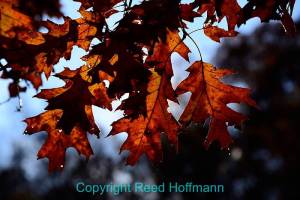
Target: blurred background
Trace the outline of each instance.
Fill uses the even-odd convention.
[[[232,68],[237,71],[237,75],[226,78],[224,82],[238,86],[251,88],[253,97],[257,102],[260,109],[252,109],[243,105],[228,105],[248,115],[249,119],[240,130],[229,127],[231,134],[235,141],[229,152],[220,151],[218,144],[213,144],[208,151],[203,149],[202,142],[207,133],[207,126],[192,125],[179,135],[179,150],[177,154],[164,149],[164,161],[157,166],[153,166],[144,156],[135,167],[125,166],[126,153],[118,154],[120,146],[127,137],[125,133],[113,137],[105,138],[111,129],[110,124],[123,116],[121,111],[110,111],[94,107],[93,111],[97,122],[102,132],[102,136],[99,140],[94,137],[89,138],[95,154],[87,163],[84,158],[80,158],[74,149],[68,149],[65,170],[60,173],[48,174],[47,168],[48,160],[36,160],[36,153],[44,141],[47,133],[41,133],[30,136],[22,135],[26,125],[21,120],[39,114],[48,103],[32,97],[38,92],[31,87],[19,98],[15,98],[5,103],[9,96],[7,88],[10,80],[0,80],[0,102],[5,102],[0,104],[0,200],[21,199],[36,200],[61,198],[62,199],[176,199],[264,199],[268,200],[287,199],[300,199],[300,192],[298,191],[297,176],[300,165],[298,158],[300,145],[299,141],[300,105],[300,33],[293,37],[287,37],[279,23],[261,24],[260,19],[253,19],[238,29],[240,35],[234,38],[223,39],[220,44],[205,37],[202,32],[197,32],[193,36],[200,48],[204,61],[213,63],[218,67]],[[76,192],[74,186],[78,181],[82,181],[93,184],[118,183],[129,183],[140,182],[157,184],[171,181],[181,183],[192,182],[196,184],[224,184],[225,192],[220,194],[190,193],[123,193],[118,196],[113,196],[109,193],[102,196],[90,196],[86,194]],[[196,48],[190,40],[184,42],[191,48],[190,63],[173,54],[172,59],[175,72],[172,82],[174,88],[189,74],[184,71],[193,61],[200,59],[196,52]],[[71,61],[62,59],[55,67],[57,72],[61,71],[65,65],[74,69],[85,63],[79,58],[88,53],[76,46],[73,51]],[[81,17],[77,10],[81,4],[68,0],[62,0],[62,11],[67,15],[73,18]],[[179,97],[179,105],[169,102],[169,111],[178,119],[189,98],[189,94],[185,94]],[[63,85],[62,81],[53,77],[48,80],[44,80],[44,88],[50,88]],[[293,18],[297,23],[297,29],[300,30],[300,3],[296,1]],[[192,31],[202,24],[205,17],[201,17],[187,27]],[[112,16],[108,21],[112,29],[121,16],[117,15]],[[57,23],[61,23],[61,19],[52,19],[45,17]],[[114,101],[114,109],[119,105],[121,101]],[[22,109],[18,110],[21,102]],[[240,1],[241,5],[246,2]]]

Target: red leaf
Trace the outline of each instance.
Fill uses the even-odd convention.
[[[290,36],[295,36],[296,32],[296,27],[291,16],[286,12],[288,11],[285,11],[282,16],[281,19],[281,21],[286,33]]]
[[[60,130],[53,130],[49,132],[48,133],[48,137],[47,139],[41,148],[38,153],[38,159],[43,158],[48,158],[49,160],[49,172],[54,171],[61,170],[64,168],[65,158],[65,153],[68,147],[73,147],[77,150],[79,154],[82,154],[88,159],[93,153],[86,135],[83,131],[76,127],[77,128],[73,129],[70,135],[66,135]]]
[[[227,129],[227,123],[230,125],[240,125],[246,118],[245,116],[229,108],[226,104],[233,103],[245,103],[255,107],[256,103],[250,98],[250,90],[229,85],[224,84],[219,80],[225,76],[233,74],[232,71],[225,69],[216,69],[210,64],[198,61],[194,63],[188,70],[190,73],[189,77],[180,83],[175,92],[179,95],[188,92],[193,93],[190,100],[179,120],[183,124],[188,124],[189,122],[202,123],[209,118],[210,120],[209,131],[205,145],[207,146],[215,140],[219,141],[221,148],[226,148],[232,143]]]
[[[233,30],[227,31],[223,29],[216,26],[213,26],[209,25],[205,27],[204,30],[205,35],[212,39],[213,40],[217,42],[220,42],[220,38],[225,37],[233,37],[237,35],[239,33]]]
[[[127,150],[131,152],[127,160],[127,164],[134,165],[142,154],[145,153],[150,160],[154,162],[162,161],[161,137],[161,133],[164,132],[167,136],[171,144],[177,145],[177,133],[179,129],[179,126],[177,122],[173,117],[167,110],[168,106],[167,99],[167,94],[168,92],[165,88],[165,84],[169,84],[166,76],[161,76],[157,73],[152,70],[152,75],[149,80],[147,90],[148,94],[146,98],[147,113],[146,116],[140,114],[137,118],[133,119],[129,116],[121,119],[113,123],[112,126],[113,127],[110,135],[114,135],[123,132],[128,132],[128,137],[122,146],[120,151]]]

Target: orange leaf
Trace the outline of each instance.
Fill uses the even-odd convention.
[[[111,109],[111,100],[106,93],[106,89],[103,83],[91,85],[81,78],[80,70],[73,70],[66,69],[57,75],[59,77],[65,80],[66,84],[65,86],[59,88],[49,89],[44,89],[35,97],[46,99],[49,104],[45,109],[47,111],[37,116],[25,120],[27,127],[25,133],[30,134],[37,132],[44,131],[48,131],[48,138],[38,154],[40,158],[49,157],[49,171],[61,169],[64,163],[65,151],[67,147],[74,147],[78,152],[84,154],[87,158],[93,153],[87,139],[86,132],[88,131],[98,136],[99,130],[95,122],[92,110],[92,105],[96,105],[102,107]]]
[[[85,131],[76,126],[68,136],[62,129],[57,129],[57,124],[63,113],[62,110],[57,109],[48,111],[47,111],[37,116],[26,119],[27,127],[25,131],[26,134],[31,134],[37,132],[44,131],[48,131],[48,137],[38,153],[38,159],[47,157],[49,160],[49,171],[62,170],[64,166],[65,156],[65,152],[68,147],[73,147],[77,150],[79,154],[82,154],[88,158],[93,154],[92,150],[89,144]]]
[[[42,34],[36,31],[34,31],[33,23],[30,17],[17,11],[12,8],[12,2],[0,1],[0,36],[3,36],[9,38],[16,38],[19,40],[23,41],[28,44],[35,45],[39,45],[45,42],[45,40],[42,35]]]
[[[137,118],[133,119],[129,116],[121,119],[113,123],[112,126],[113,127],[110,135],[114,135],[123,132],[128,132],[128,137],[122,146],[120,151],[127,150],[131,152],[127,160],[127,164],[134,165],[142,154],[145,153],[150,160],[154,162],[161,161],[162,157],[161,141],[160,138],[162,132],[166,134],[171,144],[177,144],[177,131],[179,130],[179,126],[177,122],[173,117],[167,110],[168,106],[165,85],[168,81],[165,75],[161,76],[156,72],[152,69],[152,74],[150,77],[147,90],[148,94],[146,98],[146,102],[147,112],[146,116],[140,114]]]
[[[213,40],[217,42],[220,42],[220,38],[225,37],[233,37],[237,35],[239,33],[233,30],[231,30],[227,31],[223,29],[216,26],[209,25],[205,27],[204,30],[205,35],[212,39]]]
[[[48,100],[49,105],[44,109],[48,110],[59,109],[63,110],[63,114],[56,127],[63,129],[68,135],[77,124],[81,124],[79,127],[85,131],[89,131],[98,135],[99,131],[94,121],[89,119],[86,112],[86,106],[97,105],[102,107],[106,107],[111,108],[110,104],[111,100],[107,96],[106,92],[106,88],[101,84],[92,86],[90,87],[89,83],[82,79],[78,70],[71,71],[67,69],[56,76],[63,78],[67,84],[64,86],[59,88],[49,89],[45,89],[35,96],[41,98]],[[93,93],[92,95],[91,90]]]
[[[223,0],[220,7],[221,13],[221,14],[219,17],[219,22],[224,18],[222,17],[226,17],[227,22],[228,26],[228,30],[234,30],[236,25],[238,24],[239,20],[239,16],[241,11],[241,7],[239,5],[237,0]]]
[[[53,130],[49,132],[48,133],[48,137],[38,153],[38,159],[43,158],[48,158],[49,160],[49,172],[53,171],[62,170],[64,167],[65,159],[65,155],[66,149],[70,147],[74,147],[78,152],[79,154],[83,154],[86,158],[89,158],[93,153],[87,137],[85,132],[77,127],[73,129],[70,135],[66,135],[60,130]]]
[[[229,108],[226,104],[233,103],[245,103],[252,106],[256,106],[255,101],[250,98],[250,89],[242,88],[224,84],[219,80],[225,76],[233,74],[233,72],[227,69],[216,69],[210,64],[198,61],[194,63],[188,70],[190,73],[189,77],[180,83],[176,90],[178,95],[191,91],[192,95],[179,121],[183,124],[188,124],[189,122],[202,123],[207,119],[210,118],[210,126],[208,135],[206,139],[205,144],[207,147],[215,140],[219,141],[221,148],[227,148],[232,142],[229,134],[227,130],[227,122],[230,126],[231,124],[240,125],[246,118],[245,116]]]
[[[70,27],[70,19],[68,18],[64,18],[65,21],[64,24],[59,24],[53,23],[53,22],[48,20],[48,21],[41,23],[49,30],[47,34],[58,38],[64,36],[69,33]]]
[[[61,117],[63,112],[62,110],[58,109],[54,110],[47,111],[38,115],[34,117],[28,118],[23,121],[27,123],[27,126],[25,132],[27,134],[32,134],[36,132],[45,131],[50,131],[56,129],[57,123]]]
[[[188,54],[191,53],[189,49],[182,40],[179,35],[179,31],[171,31],[167,29],[166,41],[161,40],[155,44],[153,52],[153,54],[148,57],[146,61],[147,62],[155,62],[156,66],[156,69],[160,71],[164,70],[169,77],[173,76],[173,73],[171,59],[171,54],[175,52],[177,53],[186,60],[189,60]]]
[[[87,24],[79,24],[78,28],[77,26],[78,32],[78,39],[76,44],[80,47],[87,51],[89,48],[90,44],[92,40],[96,34],[97,32],[97,28],[94,26]]]

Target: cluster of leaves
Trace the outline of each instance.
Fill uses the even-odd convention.
[[[257,106],[251,98],[249,90],[224,84],[220,79],[234,72],[227,69],[217,69],[212,65],[201,60],[194,63],[189,67],[189,76],[174,90],[171,84],[172,71],[171,53],[177,53],[188,62],[190,50],[182,41],[187,37],[191,38],[186,29],[188,23],[193,23],[196,17],[206,16],[205,24],[198,30],[204,30],[204,34],[215,41],[220,41],[220,38],[236,36],[235,28],[253,17],[258,17],[264,22],[271,20],[281,20],[288,34],[294,34],[295,30],[291,15],[295,0],[268,0],[262,1],[250,0],[242,9],[236,0],[195,0],[189,4],[184,4],[179,0],[149,0],[133,6],[132,1],[120,0],[76,0],[82,4],[79,10],[81,17],[77,19],[71,19],[60,12],[58,0],[42,2],[35,0],[0,0],[0,57],[7,61],[6,65],[1,66],[1,78],[8,78],[14,80],[9,87],[11,96],[16,96],[25,89],[18,84],[21,79],[30,82],[37,90],[42,84],[41,74],[44,74],[47,78],[54,73],[53,66],[62,58],[69,59],[74,44],[89,52],[82,59],[87,63],[76,70],[67,69],[54,75],[65,81],[65,85],[59,88],[43,89],[36,97],[48,100],[48,105],[43,114],[24,120],[27,124],[26,133],[31,134],[43,131],[48,132],[48,138],[38,153],[38,158],[49,158],[49,171],[63,169],[66,149],[72,147],[88,158],[93,152],[87,138],[87,132],[99,136],[99,130],[93,119],[92,105],[112,110],[111,102],[128,93],[129,97],[121,103],[118,109],[124,110],[125,116],[112,124],[111,136],[125,131],[129,135],[121,148],[130,152],[126,163],[134,165],[143,153],[153,162],[162,161],[162,151],[161,136],[165,134],[170,144],[176,148],[179,131],[192,123],[203,123],[209,119],[209,131],[204,144],[207,148],[213,141],[218,141],[222,149],[227,148],[233,142],[226,128],[230,125],[240,126],[247,117],[227,107],[228,103],[245,103],[251,106]],[[178,122],[168,111],[168,100],[177,102],[177,96],[191,91],[191,98]],[[118,12],[123,12],[123,17],[111,31],[106,20]],[[44,14],[64,18],[64,24],[41,20]],[[218,23],[225,18],[228,26],[227,30],[218,27]],[[91,48],[91,42],[95,37],[101,42]],[[47,33],[39,32],[40,28],[47,28]],[[110,82],[108,88],[104,81]],[[183,31],[183,38],[178,34]]]

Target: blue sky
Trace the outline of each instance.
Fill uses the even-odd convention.
[[[15,112],[18,105],[18,99],[14,99],[7,103],[0,106],[0,166],[4,167],[9,164],[15,143],[22,146],[28,151],[24,162],[24,166],[27,170],[28,176],[33,176],[33,168],[39,166],[39,161],[36,160],[36,154],[41,144],[36,142],[37,135],[31,136],[22,135],[26,125],[21,121],[27,118],[39,114],[48,103],[32,97],[37,92],[31,87],[26,94],[22,94],[23,108],[21,112]],[[213,58],[216,50],[220,45],[204,36],[201,31],[192,35],[201,50],[204,61],[213,62]],[[90,138],[93,148],[97,148],[97,146],[105,146],[105,152],[112,157],[117,157],[120,143],[126,138],[126,134],[122,134],[116,137],[102,138],[99,141],[94,138]],[[122,116],[122,111],[110,112],[106,110],[98,108],[93,108],[97,123],[105,135],[109,132],[111,123]],[[172,82],[174,87],[189,74],[184,71],[189,65],[188,62],[176,55],[172,55],[172,61],[174,64],[174,76]],[[72,53],[72,58],[68,61],[62,59],[55,67],[56,71],[61,71],[63,67],[68,66],[74,69],[81,66],[84,62],[80,58],[88,53],[81,49],[75,47]],[[81,4],[69,0],[62,0],[63,12],[72,18],[77,18],[81,15],[76,11]],[[260,19],[256,18],[249,21],[238,29],[239,33],[247,34],[251,33],[260,23]],[[0,102],[5,101],[8,97],[8,92],[6,89],[10,81],[4,80],[0,80],[0,86],[1,90],[0,97]],[[47,82],[46,79],[43,88],[50,88],[63,85],[63,82],[57,78],[51,77]],[[184,41],[190,48],[192,52],[190,55],[190,63],[199,59],[195,45],[189,40]],[[205,18],[197,18],[194,24],[189,24],[190,31],[198,29]],[[300,2],[296,1],[293,18],[300,19]],[[123,15],[118,14],[111,17],[108,21],[112,29],[114,23]],[[178,115],[181,111],[178,105],[171,103],[170,111]],[[63,21],[58,19],[52,19],[60,24]],[[241,0],[239,5],[242,5],[247,1]],[[114,102],[114,107],[118,106],[119,102]],[[221,24],[225,26],[226,22],[222,20]],[[190,95],[186,94],[180,100]],[[179,70],[177,66],[181,66]]]

